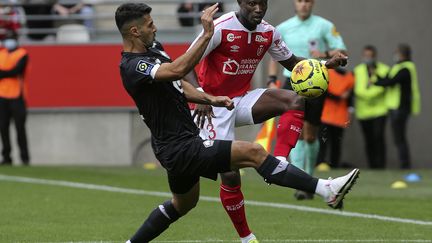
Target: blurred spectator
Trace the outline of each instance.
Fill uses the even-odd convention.
[[[333,169],[339,167],[340,163],[342,141],[344,129],[348,126],[350,118],[348,110],[349,108],[349,100],[354,84],[354,77],[352,73],[344,68],[340,67],[334,70],[330,68],[329,73],[329,80],[330,80],[321,118],[322,125],[320,129],[320,149],[318,158],[318,162],[327,162],[326,157],[327,149],[330,148],[330,164]]]
[[[18,144],[20,149],[21,160],[23,164],[28,165],[30,159],[29,155],[25,125],[27,111],[25,101],[26,86],[24,82],[24,76],[28,60],[28,56],[26,50],[18,46],[17,36],[10,31],[3,42],[4,48],[0,50],[0,131],[2,143],[2,165],[12,165],[10,136],[9,129],[11,120],[13,120],[16,128]]]
[[[53,7],[53,12],[65,18],[66,20],[59,21],[58,25],[68,24],[73,23],[77,23],[85,25],[89,29],[93,29],[93,18],[94,12],[93,8],[91,4],[87,4],[82,0],[77,0],[73,1],[69,0],[57,0]],[[70,15],[80,15],[84,20],[69,19]]]
[[[33,40],[43,40],[51,34],[46,30],[53,28],[53,19],[47,19],[41,20],[28,18],[26,24],[29,31],[28,37]],[[33,16],[44,15],[48,16],[51,15],[52,8],[55,2],[54,0],[24,0],[23,3],[24,11],[27,16]]]
[[[387,103],[389,110],[391,125],[395,144],[398,150],[398,154],[400,162],[400,167],[403,169],[411,169],[411,164],[409,148],[406,136],[407,125],[408,119],[411,114],[416,115],[420,114],[420,93],[418,83],[416,67],[411,58],[411,47],[405,44],[400,44],[395,51],[395,59],[396,63],[390,70],[387,76],[382,75],[378,73],[378,81],[374,84],[387,87]]]
[[[193,26],[199,24],[200,24],[200,17],[201,11],[210,6],[214,4],[216,2],[195,3],[188,1],[187,2],[181,3],[178,8],[177,11],[178,15],[179,15],[178,19],[180,23],[181,26]],[[218,12],[222,13],[223,11],[223,3],[219,3],[219,8]],[[184,16],[187,15],[189,16]]]
[[[377,60],[377,49],[373,46],[369,45],[364,47],[362,55],[363,63],[355,67],[354,71],[355,79],[354,91],[355,105],[355,114],[360,123],[365,141],[365,145],[368,162],[370,168],[379,169],[385,168],[386,164],[385,124],[388,111],[385,98],[386,93],[385,88],[373,85],[371,85],[377,81],[377,75],[382,76],[386,76],[389,70],[388,66],[378,61]]]
[[[13,31],[11,32],[17,33],[19,28],[21,27],[20,14],[17,7],[15,7],[11,4],[14,4],[14,1],[9,0],[7,3],[12,5],[7,5],[3,3],[0,2],[0,41],[5,39],[7,33]]]

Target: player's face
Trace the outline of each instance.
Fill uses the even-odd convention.
[[[238,1],[240,6],[239,16],[242,22],[242,24],[246,24],[248,29],[255,29],[257,25],[261,23],[261,22],[264,17],[267,10],[267,0],[240,0]]]
[[[156,35],[157,29],[153,21],[153,20],[149,14],[143,16],[143,21],[142,19],[141,25],[138,31],[139,35],[138,37],[144,45],[147,48],[151,47],[153,44]]]
[[[295,10],[296,14],[302,19],[306,19],[311,15],[313,6],[314,4],[314,0],[294,0]]]

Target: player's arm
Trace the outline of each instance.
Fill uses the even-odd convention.
[[[197,65],[204,53],[213,34],[214,30],[213,18],[214,14],[218,11],[218,5],[217,3],[203,11],[203,16],[202,14],[201,20],[203,28],[203,33],[198,39],[193,47],[188,51],[171,63],[164,63],[154,68],[154,81],[174,81],[182,79],[185,76]]]
[[[195,120],[198,127],[203,128],[204,124],[206,118],[211,125],[211,119],[215,117],[211,106],[220,107],[225,107],[229,110],[232,110],[234,107],[234,103],[229,97],[225,96],[213,96],[206,93],[201,89],[201,91],[188,82],[183,80],[182,83],[183,90],[186,97],[189,102],[205,105],[199,109],[195,109],[193,115],[193,119]]]

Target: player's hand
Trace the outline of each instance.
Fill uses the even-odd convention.
[[[234,107],[234,102],[229,97],[225,96],[216,96],[212,98],[211,104],[216,107],[225,107],[229,110],[232,110]]]
[[[207,118],[209,124],[212,124],[212,118],[216,117],[215,116],[211,105],[207,105],[197,104],[194,111],[193,115],[193,119],[196,123],[197,126],[201,129],[203,129],[206,118]]]
[[[328,68],[332,68],[332,69],[336,68],[340,66],[346,66],[348,61],[348,57],[340,52],[338,52],[330,58],[325,64],[326,67]]]
[[[201,17],[201,23],[203,27],[203,35],[209,38],[213,37],[214,29],[213,17],[215,14],[219,9],[218,7],[219,3],[215,3],[215,4],[203,10],[203,13]]]

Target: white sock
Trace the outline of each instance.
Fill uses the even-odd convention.
[[[129,240],[125,243],[131,243],[131,241]]]
[[[329,192],[327,186],[328,185],[330,181],[329,180],[319,179],[315,190],[315,193],[324,198],[328,196]]]
[[[287,159],[285,157],[281,156],[276,156],[277,159],[281,161],[287,161]]]
[[[252,233],[251,234],[243,238],[241,238],[241,242],[244,243],[248,243],[248,241],[256,239],[255,235]]]

